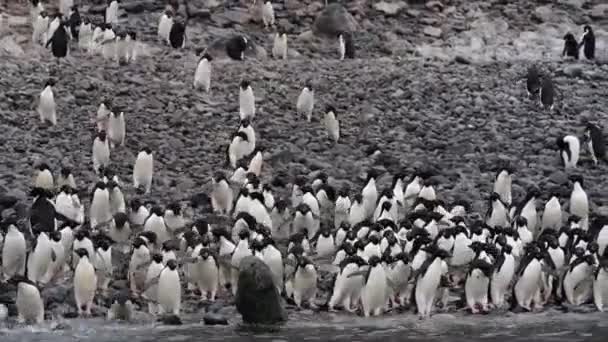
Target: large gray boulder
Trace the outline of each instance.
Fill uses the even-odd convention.
[[[312,30],[315,35],[318,36],[334,38],[341,32],[352,32],[357,30],[358,26],[356,21],[350,13],[339,3],[332,3],[325,7],[325,9],[316,17]]]
[[[274,284],[271,270],[263,261],[253,256],[249,256],[240,261],[239,270],[238,286],[236,296],[236,308],[241,315],[244,323],[255,324],[275,324],[287,321],[287,314],[281,304],[280,296]]]

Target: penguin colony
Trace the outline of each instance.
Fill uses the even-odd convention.
[[[62,168],[56,178],[47,164],[38,164],[31,192],[33,199],[26,225],[11,216],[1,221],[2,261],[1,281],[17,284],[18,321],[39,323],[45,319],[42,289],[67,276],[73,283],[76,310],[80,316],[90,316],[97,299],[110,296],[109,287],[114,280],[112,250],[120,250],[129,260],[127,279],[128,287],[112,294],[107,319],[129,319],[137,309],[154,314],[180,314],[183,292],[197,292],[203,300],[213,301],[219,296],[232,296],[236,293],[240,260],[247,256],[256,256],[269,265],[277,291],[299,308],[305,306],[320,310],[343,310],[373,317],[392,311],[412,310],[425,319],[440,307],[447,308],[450,293],[465,290],[460,304],[474,314],[503,309],[541,310],[546,304],[577,305],[592,303],[602,312],[608,299],[608,217],[590,213],[583,175],[570,175],[572,186],[567,210],[562,207],[563,194],[552,192],[540,211],[541,191],[532,186],[520,202],[513,201],[511,190],[514,172],[508,165],[498,168],[484,217],[473,213],[468,202],[443,203],[435,191],[436,183],[432,169],[417,170],[407,178],[403,173],[395,174],[391,185],[379,190],[378,173],[371,168],[360,192],[346,187],[336,190],[324,172],[311,179],[298,177],[291,182],[289,198],[275,198],[274,189],[287,186],[278,182],[262,183],[263,151],[257,146],[253,122],[256,116],[254,91],[248,80],[242,80],[239,92],[240,124],[226,150],[226,162],[233,170],[231,176],[219,171],[213,176],[211,192],[194,196],[188,204],[143,202],[136,196],[127,200],[123,191],[132,186],[121,181],[112,168],[111,151],[124,145],[126,131],[124,113],[103,102],[97,111],[97,134],[92,147],[93,167],[98,176],[90,191],[80,191],[70,168]],[[119,0],[109,0],[103,24],[95,26],[81,16],[71,0],[60,0],[60,13],[49,19],[40,1],[32,0],[33,42],[51,46],[55,57],[66,57],[68,37],[78,40],[79,47],[126,63],[136,58],[135,32],[113,32],[118,19]],[[133,165],[132,187],[141,195],[153,191],[154,152],[146,147],[138,153]],[[159,40],[177,48],[185,45],[185,26],[175,24],[172,9],[162,13],[158,29]],[[528,69],[527,90],[530,95],[538,94],[543,106],[552,106],[553,89],[550,78],[540,78],[537,68]],[[582,46],[587,59],[594,59],[594,41],[592,29],[585,25],[581,46],[570,33],[565,38],[564,54],[576,58]],[[557,139],[560,158],[566,168],[576,168],[581,148],[578,137],[569,135]],[[53,92],[54,80],[48,80],[41,93],[38,111],[41,121],[57,124]],[[594,163],[605,160],[605,146],[600,128],[588,122],[584,136]],[[333,264],[333,290],[328,298],[317,297],[318,265]],[[209,92],[212,57],[204,52],[195,72],[194,87]],[[296,110],[310,122],[315,102],[313,85],[306,84],[296,102]],[[340,129],[335,107],[326,106],[324,120],[330,140],[339,141]],[[339,59],[354,58],[354,46],[349,33],[338,33]],[[248,39],[236,36],[228,45],[228,56],[242,61]],[[272,52],[276,58],[286,58],[286,35],[277,31]],[[270,1],[263,2],[263,27],[274,26],[274,12]],[[204,215],[219,215],[231,218],[231,224],[210,225]],[[134,299],[143,300],[148,307],[136,307]],[[88,209],[80,199],[89,193]],[[203,208],[199,215],[185,214]]]

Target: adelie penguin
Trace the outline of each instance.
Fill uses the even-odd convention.
[[[298,308],[302,308],[302,304],[308,303],[311,308],[316,308],[316,304],[314,302],[317,290],[317,270],[313,263],[307,257],[300,257],[293,278],[293,298],[295,303]]]
[[[489,300],[488,296],[490,284],[490,280],[492,277],[494,270],[492,264],[485,260],[481,259],[475,259],[470,263],[469,268],[465,282],[465,293],[467,305],[473,314],[481,312],[488,312],[489,310],[488,304]]]
[[[126,133],[126,128],[124,112],[120,111],[119,113],[116,108],[115,111],[111,112],[109,117],[108,124],[108,137],[111,149],[119,146],[123,146],[124,144]]]
[[[540,90],[541,86],[540,74],[536,65],[533,65],[528,68],[527,72],[526,81],[526,89],[528,97],[533,98],[537,96]]]
[[[605,305],[608,303],[608,257],[604,256],[599,260],[599,265],[595,271],[593,279],[593,295],[594,303],[599,312],[604,312]]]
[[[560,158],[563,166],[567,169],[576,168],[579,159],[580,151],[580,142],[577,136],[571,135],[568,135],[557,138],[556,144],[559,150]]]
[[[515,272],[515,259],[512,253],[512,247],[506,243],[506,238],[503,243],[501,253],[495,261],[492,273],[490,287],[490,293],[492,302],[496,308],[502,308],[505,302],[505,296],[507,293]]]
[[[245,52],[248,47],[248,39],[243,36],[234,36],[227,41],[225,46],[226,52],[229,57],[234,60],[239,60],[241,61],[245,59]]]
[[[158,280],[158,301],[160,314],[172,314],[178,316],[181,309],[181,288],[178,264],[176,260],[169,260],[165,268],[160,273]]]
[[[69,13],[67,23],[70,29],[70,34],[73,40],[79,41],[79,32],[82,21],[78,8],[78,6],[74,5],[69,7],[69,11],[60,11],[63,13]]]
[[[197,276],[195,280],[198,288],[201,293],[201,299],[206,300],[215,301],[218,289],[219,275],[219,268],[216,254],[208,248],[201,248],[199,254],[198,260],[195,267],[197,268]]]
[[[120,65],[125,65],[128,61],[127,51],[128,47],[127,36],[128,36],[126,31],[120,31],[116,34],[115,41],[115,53],[114,58],[116,63]]]
[[[424,262],[418,270],[416,270],[415,283],[415,287],[413,291],[415,302],[417,308],[418,314],[421,319],[430,318],[432,309],[434,307],[436,294],[441,282],[441,278],[447,273],[447,265],[444,260],[449,257],[449,253],[441,249],[435,248],[428,256]]]
[[[95,269],[92,262],[89,259],[89,254],[86,249],[80,248],[75,251],[80,258],[74,272],[74,292],[76,304],[79,316],[84,316],[82,315],[90,316],[94,298],[97,287],[97,277]]]
[[[134,238],[133,245],[133,249],[129,263],[127,278],[129,282],[129,287],[132,293],[137,294],[144,290],[146,272],[142,268],[151,262],[151,253],[148,247],[145,239],[141,237]],[[162,254],[159,259],[162,263]]]
[[[4,244],[2,250],[2,279],[7,280],[16,275],[25,276],[26,260],[26,243],[24,235],[19,229],[16,224],[16,220],[8,219],[0,224],[0,231],[4,237]]]
[[[167,9],[162,15],[159,21],[157,33],[159,39],[164,43],[169,44],[169,36],[171,29],[173,25],[173,12],[171,9]]]
[[[48,165],[45,163],[40,163],[37,168],[37,171],[35,176],[34,187],[41,188],[50,191],[54,191],[54,183],[53,176]]]
[[[109,143],[107,137],[106,131],[99,131],[94,140],[92,150],[92,155],[93,167],[96,172],[99,172],[100,168],[104,168],[108,166],[110,162],[110,152]]]
[[[368,273],[365,276],[365,284],[361,293],[361,300],[364,317],[375,316],[381,315],[386,304],[386,295],[388,283],[387,279],[387,275],[383,265],[380,262],[381,260],[379,256],[374,255],[370,257],[368,261],[369,267]]]
[[[44,320],[44,302],[41,297],[40,290],[34,281],[32,281],[21,275],[16,275],[9,280],[10,283],[17,284],[17,296],[15,302],[17,309],[18,316],[17,321],[21,324],[30,323],[41,324]]]
[[[297,100],[296,107],[298,115],[305,115],[309,123],[311,120],[315,102],[314,97],[314,89],[311,82],[307,82],[301,92]]]
[[[580,44],[578,48],[583,47],[583,52],[587,60],[595,60],[595,37],[592,28],[588,25],[584,25],[584,32],[582,36]]]
[[[149,193],[151,189],[153,173],[153,163],[154,165],[152,150],[148,147],[146,147],[138,153],[133,169],[133,184],[136,189],[142,187],[145,193]]]
[[[226,177],[222,172],[219,172],[212,178],[213,188],[211,196],[213,210],[219,213],[228,215],[231,213],[233,206],[233,193],[229,183]]]
[[[275,59],[280,59],[287,60],[287,35],[283,30],[279,30],[275,33],[274,37],[272,50],[272,54]]]
[[[568,33],[563,37],[564,43],[564,47],[562,53],[562,57],[571,58],[578,60],[579,58],[579,47],[578,43],[576,39],[572,33]]]
[[[48,79],[45,84],[44,88],[40,94],[39,104],[37,109],[40,119],[42,123],[48,122],[52,125],[56,125],[57,123],[56,104],[55,104],[53,88],[56,82],[52,79]]]
[[[107,320],[115,320],[130,321],[133,317],[135,309],[131,300],[130,300],[128,291],[122,290],[113,296],[112,303],[107,313]]]
[[[328,304],[329,311],[332,311],[336,305],[341,305],[346,311],[355,312],[360,297],[361,291],[366,282],[367,279],[358,275],[366,275],[367,271],[361,268],[367,266],[367,262],[360,257],[352,255],[348,255],[339,265],[340,269],[335,281],[332,295]]]
[[[213,59],[208,53],[204,53],[201,57],[199,61],[195,72],[194,81],[193,85],[195,89],[202,89],[208,93],[210,89],[211,75],[211,62]]]
[[[110,24],[117,25],[118,23],[118,16],[119,4],[120,0],[108,0],[107,2],[107,6],[105,12],[105,22]]]
[[[346,58],[351,59],[355,58],[355,48],[353,40],[351,33],[347,32],[339,32],[337,36],[338,40],[338,47],[339,59],[342,60]]]
[[[52,200],[53,194],[51,191],[40,188],[33,188],[30,193],[30,194],[34,199],[30,209],[29,221],[32,228],[32,232],[35,234],[42,232],[50,233],[56,229],[56,211]]]
[[[169,34],[169,42],[171,47],[175,49],[180,49],[185,47],[187,38],[186,37],[186,22],[180,18],[176,18],[173,22]]]
[[[541,219],[541,233],[547,229],[550,229],[557,232],[561,228],[562,222],[562,209],[561,205],[559,201],[560,194],[555,191],[545,205]]]
[[[49,24],[49,17],[45,11],[41,11],[35,19],[34,24],[32,36],[32,42],[35,44],[46,44],[46,32],[48,28]]]
[[[250,82],[247,80],[242,80],[239,87],[239,107],[240,119],[242,120],[246,119],[253,120],[255,117],[256,110],[255,105],[255,98]]]
[[[580,225],[583,230],[588,230],[589,224],[589,202],[587,194],[583,188],[584,184],[584,178],[580,175],[572,175],[568,177],[573,184],[573,188],[570,197],[569,205],[570,207],[570,214],[575,215],[581,219]]]
[[[273,6],[271,1],[269,0],[257,0],[258,1],[262,1],[264,2],[262,8],[262,21],[265,28],[271,27],[274,26],[275,20],[275,15]],[[255,3],[256,0],[255,0],[254,1],[254,5]]]
[[[548,109],[553,112],[555,97],[555,90],[552,79],[548,76],[545,76],[542,80],[539,96],[541,108]]]
[[[334,143],[337,143],[340,137],[340,126],[334,106],[328,106],[325,113],[324,120],[325,125],[328,136]]]
[[[585,130],[585,138],[589,152],[595,165],[597,165],[600,160],[607,161],[606,146],[605,140],[601,128],[591,122],[587,122]]]

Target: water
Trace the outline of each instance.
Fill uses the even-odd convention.
[[[485,316],[475,316],[463,314],[439,314],[428,320],[421,321],[411,314],[389,316],[368,319],[338,314],[291,313],[289,323],[272,331],[252,331],[248,328],[237,323],[226,326],[206,326],[201,323],[189,323],[176,327],[163,326],[155,323],[133,324],[109,323],[101,319],[71,320],[60,323],[46,322],[41,326],[19,327],[0,327],[0,339],[4,342],[19,342],[28,341],[51,342],[91,341],[100,342],[145,342],[160,341],[177,342],[214,341],[350,341],[434,341],[466,342],[477,341],[524,341],[547,342],[558,341],[571,342],[595,340],[608,333],[608,314],[596,313],[584,314],[550,311],[537,314],[496,314]]]

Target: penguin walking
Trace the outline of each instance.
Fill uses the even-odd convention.
[[[489,201],[490,205],[486,214],[486,223],[489,227],[493,228],[498,226],[503,227],[508,226],[508,215],[506,205],[502,202],[501,197],[498,193],[494,192],[490,196]]]
[[[116,35],[114,45],[115,49],[114,58],[115,62],[119,65],[123,65],[128,63],[127,52],[127,31],[119,31]]]
[[[317,271],[315,267],[309,259],[305,257],[300,257],[294,276],[293,293],[294,302],[298,308],[301,308],[303,303],[308,303],[311,308],[316,308],[316,304],[314,302],[317,290]]]
[[[218,290],[219,278],[219,269],[216,255],[208,248],[201,248],[199,254],[199,259],[195,267],[197,267],[197,271],[196,284],[201,293],[201,299],[208,299],[211,301],[215,301],[216,295]]]
[[[148,303],[148,312],[153,315],[155,315],[159,312],[158,299],[158,284],[153,281],[158,278],[160,274],[165,267],[163,263],[163,258],[162,254],[158,253],[154,253],[151,257],[151,262],[148,267],[146,272],[145,279],[145,283],[148,285],[144,293],[145,298],[149,300]]]
[[[84,50],[89,49],[92,43],[93,33],[93,27],[90,21],[85,17],[81,22],[80,26],[78,30],[78,45],[79,49]]]
[[[508,166],[502,168],[497,172],[494,183],[494,189],[493,191],[499,195],[501,200],[506,206],[510,206],[512,203],[512,195],[511,190],[512,178],[513,170]]]
[[[50,234],[51,254],[51,260],[47,268],[46,273],[42,277],[39,282],[43,284],[47,284],[51,282],[61,275],[66,264],[66,252],[63,245],[62,240],[62,235],[60,231],[55,231]]]
[[[113,224],[111,224],[108,234],[111,239],[118,244],[123,245],[128,244],[132,231],[130,226],[129,219],[127,214],[122,212],[116,212],[114,216]]]
[[[593,295],[594,303],[599,312],[604,312],[605,305],[608,301],[608,258],[604,257],[599,261],[599,267],[595,271],[593,282]]]
[[[149,215],[149,211],[147,207],[141,203],[138,199],[133,199],[130,204],[129,222],[134,225],[142,226]]]
[[[317,199],[312,192],[312,188],[309,186],[304,186],[302,189],[303,194],[302,199],[302,204],[305,204],[310,210],[313,220],[312,225],[307,226],[304,228],[308,229],[308,239],[310,240],[316,235],[319,230],[320,226],[320,208],[319,203]]]
[[[348,223],[348,219],[350,207],[351,207],[351,203],[350,199],[348,195],[348,188],[344,187],[338,192],[338,196],[334,208],[334,228],[338,229],[344,223]]]
[[[579,217],[581,221],[580,225],[583,230],[588,230],[589,224],[589,202],[587,194],[583,188],[584,184],[584,178],[580,175],[571,175],[569,178],[573,185],[573,189],[570,196],[570,206],[569,210],[571,215],[575,215]]]
[[[562,53],[562,57],[571,58],[577,60],[579,59],[579,46],[577,41],[573,34],[569,32],[563,37],[564,43],[564,47]]]
[[[48,48],[51,44],[51,51],[54,57],[59,58],[65,58],[68,53],[68,34],[65,28],[65,23],[60,23],[57,28],[53,31],[52,35],[48,40],[44,46]]]
[[[99,173],[100,168],[104,168],[108,166],[110,162],[110,150],[108,141],[107,136],[105,131],[100,131],[94,140],[92,150],[92,158],[94,170]]]
[[[340,135],[340,125],[337,116],[335,108],[332,106],[327,106],[325,113],[324,121],[327,133],[329,137],[334,143],[338,142]]]
[[[74,177],[70,168],[68,167],[62,167],[59,176],[57,180],[57,187],[61,189],[62,188],[67,185],[70,189],[77,189]]]
[[[129,286],[132,293],[138,293],[144,289],[146,283],[145,278],[146,274],[140,269],[151,261],[151,255],[150,250],[147,246],[146,242],[142,237],[137,237],[133,242],[133,251],[129,263],[128,276]],[[161,263],[162,261],[162,254],[161,256]]]
[[[269,0],[264,0],[264,4],[262,8],[262,20],[265,28],[271,27],[274,26],[275,22],[275,15],[273,6],[271,1]]]
[[[566,135],[557,139],[556,144],[559,150],[562,163],[565,168],[576,168],[579,159],[580,151],[580,141],[576,136],[572,135]]]
[[[162,245],[166,241],[170,239],[169,233],[166,226],[164,219],[163,211],[161,207],[156,206],[151,209],[151,214],[146,220],[144,224],[144,232],[153,232],[157,239],[157,247]]]
[[[592,157],[594,164],[597,165],[599,160],[607,161],[606,146],[602,130],[596,125],[590,122],[586,124],[585,133],[585,139],[587,142],[588,149]]]
[[[105,22],[110,24],[117,25],[118,23],[118,18],[119,0],[109,0],[107,1],[108,5],[106,8],[105,15]]]
[[[41,282],[47,271],[54,255],[51,241],[47,232],[40,232],[35,241],[35,245],[28,258],[28,263],[26,266],[28,272],[27,277],[33,282]]]
[[[115,42],[116,38],[116,34],[111,23],[105,23],[104,27],[102,39],[102,55],[104,59],[109,60],[115,58],[116,46]]]
[[[32,42],[35,44],[46,44],[46,32],[48,28],[49,24],[49,17],[45,11],[41,11],[37,16],[34,22],[32,37]]]
[[[137,39],[137,33],[132,30],[128,30],[126,39],[127,45],[127,50],[126,54],[127,58],[127,62],[133,62],[137,60],[138,53],[139,49],[139,45]]]
[[[120,114],[118,114],[111,112],[109,117],[108,124],[108,138],[110,143],[110,147],[113,148],[117,146],[123,146],[125,138],[126,132],[124,112],[120,112]]]
[[[169,36],[171,29],[173,25],[173,14],[171,9],[167,9],[160,18],[159,21],[157,33],[158,38],[164,43],[169,44]]]
[[[541,88],[539,94],[540,104],[542,108],[547,109],[553,111],[554,106],[555,90],[552,79],[547,74],[542,80]]]
[[[361,300],[363,311],[363,315],[368,318],[370,315],[377,316],[381,314],[387,301],[386,293],[388,284],[386,271],[380,262],[381,258],[375,255],[368,259],[369,269],[365,279],[365,283],[361,295]]]
[[[17,309],[18,317],[17,319],[18,323],[23,324],[32,322],[36,324],[41,324],[44,320],[44,302],[41,297],[40,291],[35,282],[21,275],[16,275],[9,281],[17,284],[17,296],[15,302]]]
[[[54,191],[54,183],[53,176],[48,165],[45,163],[40,163],[37,168],[37,172],[34,183],[34,187],[41,188],[50,191]]]
[[[0,227],[4,234],[2,234],[4,238],[2,250],[2,271],[3,279],[7,280],[17,275],[25,276],[26,258],[27,258],[26,251],[26,243],[24,235],[15,224],[16,224],[16,220],[6,220]]]
[[[239,99],[239,108],[240,116],[241,120],[246,119],[246,118],[252,120],[255,116],[255,99],[253,91],[249,81],[247,80],[242,80],[240,84]]]
[[[93,191],[90,209],[90,215],[91,227],[94,228],[101,224],[107,223],[111,221],[112,217],[111,207],[110,200],[110,194],[107,188],[106,184],[100,181],[101,182],[97,182]]]
[[[287,60],[287,35],[284,31],[278,30],[275,34],[273,41],[272,54],[275,59],[280,59]]]
[[[374,212],[376,208],[378,198],[378,194],[376,186],[376,182],[377,172],[374,170],[369,170],[367,175],[366,184],[361,193],[363,200],[363,205],[365,209],[365,218],[372,218]]]
[[[315,102],[314,97],[314,90],[312,84],[308,81],[305,86],[302,90],[297,100],[296,107],[297,111],[299,115],[306,115],[307,121],[311,122],[314,105]]]
[[[195,73],[194,80],[194,89],[202,89],[208,93],[210,89],[211,71],[211,62],[213,59],[208,53],[204,53],[200,59],[197,66]]]
[[[187,38],[186,35],[186,23],[180,18],[176,18],[173,23],[169,32],[169,43],[172,48],[176,49],[180,49],[185,47]]]
[[[541,87],[540,76],[539,72],[536,66],[537,65],[533,65],[528,68],[527,72],[526,83],[526,88],[529,99],[530,98],[536,97],[539,93]]]
[[[566,300],[572,305],[578,306],[584,303],[589,298],[585,298],[585,293],[584,289],[587,279],[593,275],[593,269],[596,265],[594,255],[589,254],[578,258],[571,262],[568,270],[563,278],[562,287]]]
[[[79,316],[85,315],[90,317],[91,313],[91,309],[97,287],[97,277],[94,266],[89,259],[89,255],[87,249],[80,248],[75,251],[80,258],[74,272],[74,289],[75,299]]]
[[[595,37],[592,28],[588,25],[584,25],[584,32],[580,44],[578,47],[579,50],[583,46],[583,50],[586,60],[595,60]]]
[[[71,36],[73,40],[79,41],[80,37],[80,29],[82,21],[78,8],[75,4],[69,7],[69,11],[62,11],[62,13],[68,13],[67,23],[69,27],[70,31],[69,31]]]
[[[541,233],[547,229],[551,229],[557,232],[561,228],[562,224],[562,209],[561,205],[559,201],[559,194],[554,193],[549,200],[545,205],[541,219]]]
[[[355,58],[355,49],[353,39],[351,33],[347,32],[339,32],[337,36],[338,38],[338,44],[339,60],[343,60],[346,58],[351,59]]]
[[[488,312],[488,296],[490,281],[494,270],[492,264],[483,259],[475,259],[470,264],[465,283],[465,293],[467,305],[473,314],[476,314],[480,312]]]
[[[225,176],[222,172],[218,172],[213,178],[213,188],[211,197],[213,210],[219,213],[227,215],[231,213],[233,206],[233,193],[229,183]]]
[[[444,260],[449,257],[449,253],[441,249],[435,249],[432,254],[428,256],[424,262],[416,272],[415,280],[414,297],[418,313],[421,318],[429,318],[433,307],[435,303],[435,298],[443,275],[447,274],[447,265]]]
[[[350,312],[354,312],[359,301],[360,295],[366,280],[364,277],[357,276],[363,271],[362,267],[367,267],[367,262],[360,257],[353,255],[349,255],[339,264],[340,270],[335,281],[332,295],[328,304],[329,310],[332,311],[336,305],[342,305],[344,309]],[[366,269],[363,275],[368,274]]]
[[[153,173],[153,159],[152,150],[148,147],[146,147],[138,153],[133,169],[133,183],[135,188],[143,187],[145,193],[149,193],[151,189]]]
[[[48,122],[53,125],[57,125],[57,121],[56,106],[54,98],[53,86],[55,85],[55,81],[51,79],[48,79],[45,84],[44,88],[40,94],[40,98],[39,103],[37,110],[40,117],[41,123]]]
[[[169,260],[165,268],[160,273],[158,281],[158,299],[160,314],[168,314],[179,315],[181,307],[181,290],[180,277],[178,271],[178,265],[176,260]]]

